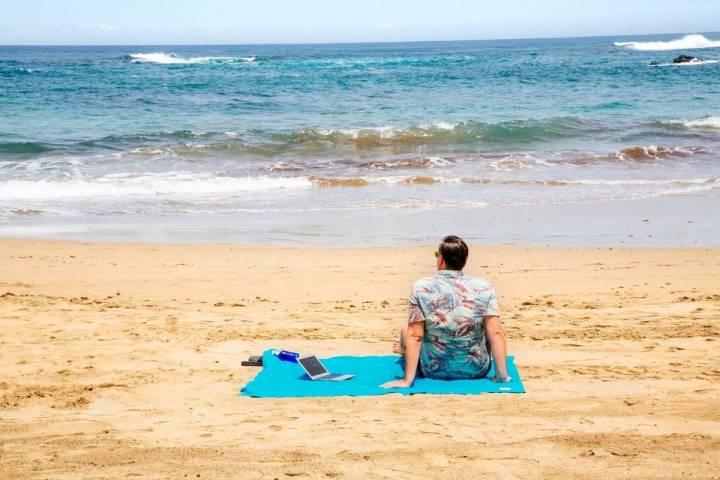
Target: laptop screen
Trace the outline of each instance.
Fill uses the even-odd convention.
[[[309,375],[313,377],[328,372],[314,355],[309,357],[298,359],[298,360],[306,370]]]

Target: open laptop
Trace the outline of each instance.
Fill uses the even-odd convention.
[[[355,376],[351,374],[331,374],[324,366],[315,355],[307,355],[305,356],[300,356],[297,361],[311,379],[312,380],[323,380],[340,381],[349,379]]]

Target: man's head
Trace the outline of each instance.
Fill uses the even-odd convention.
[[[462,239],[454,235],[450,235],[443,238],[436,253],[437,259],[437,268],[440,270],[455,270],[459,271],[463,269],[466,263],[469,251],[468,247]]]

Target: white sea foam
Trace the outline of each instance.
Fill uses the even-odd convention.
[[[538,165],[550,165],[548,162],[534,157],[528,154],[513,154],[489,163],[487,167],[495,171],[506,172],[511,172],[523,169],[531,169]]]
[[[558,187],[607,187],[624,190],[629,193],[641,189],[646,194],[648,189],[652,192],[659,193],[670,191],[698,191],[714,189],[720,187],[720,178],[715,177],[658,179],[522,179],[488,178],[446,177],[432,177],[399,175],[393,176],[360,177],[349,179],[312,177],[317,187],[329,186],[333,187],[375,185],[399,186],[406,185],[449,185],[453,184],[478,185],[501,185],[505,186],[553,188]]]
[[[622,42],[615,42],[614,45],[618,47],[623,47],[640,51],[660,51],[696,49],[713,48],[720,48],[720,41],[716,40],[711,40],[699,34],[691,34],[679,39],[668,41],[660,41],[644,42],[640,41]]]
[[[678,187],[699,186],[704,186],[709,189],[717,187],[720,183],[720,179],[716,178],[685,178],[683,179],[668,179],[662,180],[640,179],[613,180],[609,179],[589,179],[567,180],[555,181],[567,185],[604,186],[632,186],[636,187],[645,186],[674,186]]]
[[[257,57],[253,56],[240,57],[222,56],[181,57],[172,53],[156,52],[151,53],[137,53],[129,54],[128,57],[132,63],[145,63],[168,64],[192,64],[215,63],[230,63],[253,62],[257,60]]]
[[[702,60],[694,59],[690,61],[682,63],[665,63],[654,65],[650,65],[657,67],[684,67],[705,65],[714,64],[720,63],[720,60]]]
[[[446,122],[444,122],[440,121],[442,122],[437,122],[432,125],[433,127],[444,130],[453,130],[457,125],[457,124]]]
[[[462,183],[463,179],[455,177],[443,177],[443,178],[419,176],[411,176],[389,176],[373,177],[363,178],[370,184],[402,185],[407,184],[429,184],[433,183],[454,184]],[[418,179],[422,179],[419,182]]]
[[[455,162],[446,158],[438,156],[429,156],[431,157],[427,157],[428,163],[433,166],[438,167],[445,167],[453,165]]]
[[[666,124],[677,125],[681,125],[687,128],[693,129],[710,130],[720,130],[720,116],[709,116],[695,119],[684,119],[670,120],[665,122]]]
[[[220,195],[224,197],[228,195],[286,189],[308,189],[314,186],[321,186],[308,177],[219,177],[208,174],[174,173],[176,174],[109,175],[92,180],[49,181],[45,180],[35,181],[15,180],[0,182],[0,200],[24,200],[28,201],[73,200],[90,197],[94,199],[126,197],[133,199],[145,197],[172,197],[193,198]],[[713,177],[657,180],[645,179],[628,179],[624,180],[606,179],[540,180],[472,179],[457,177],[441,178],[406,176],[359,177],[369,185],[392,185],[425,184],[425,178],[436,184],[459,184],[490,183],[548,187],[562,186],[615,187],[649,188],[672,187],[673,191],[686,189],[690,191],[715,189],[720,186],[720,179]]]
[[[390,139],[395,137],[396,133],[396,129],[389,125],[379,127],[357,128],[335,129],[317,129],[317,133],[321,135],[328,136],[336,135],[338,134],[346,136],[350,138],[357,139],[362,133],[372,133],[377,135],[383,139]]]
[[[428,124],[423,124],[408,129],[398,128],[389,125],[374,127],[346,128],[332,129],[325,129],[321,128],[316,130],[318,134],[327,136],[338,135],[343,135],[356,140],[360,135],[367,134],[377,135],[380,139],[392,139],[416,130],[424,131],[428,133],[433,130],[453,131],[459,124],[440,121]]]
[[[177,157],[177,153],[170,148],[164,148],[142,147],[139,147],[129,150],[130,154],[147,156],[160,157]],[[125,153],[123,152],[119,152],[120,154]]]
[[[22,180],[11,180],[0,182],[0,200],[59,200],[91,197],[95,199],[125,197],[173,196],[196,197],[215,195],[227,195],[283,189],[294,189],[311,188],[312,184],[307,177],[233,177],[181,172],[171,172],[160,174],[113,174],[93,179],[77,179],[61,181],[40,180],[36,181]]]
[[[423,124],[418,127],[425,130],[441,130],[452,131],[457,127],[458,123],[453,123],[442,121],[437,121],[439,122],[434,122],[430,124]]]

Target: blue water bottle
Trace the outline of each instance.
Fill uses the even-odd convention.
[[[290,362],[297,363],[297,359],[301,354],[285,350],[272,350],[272,354],[277,357],[281,360]]]

